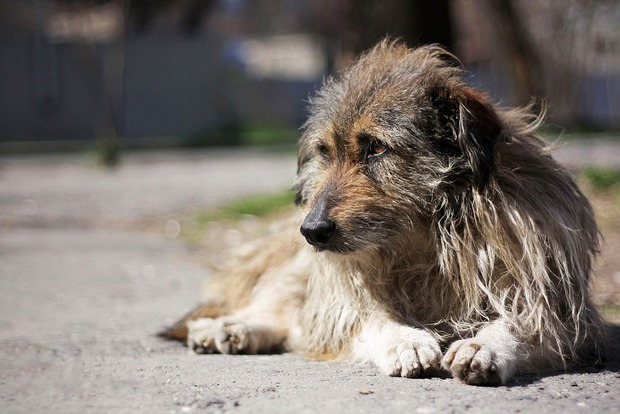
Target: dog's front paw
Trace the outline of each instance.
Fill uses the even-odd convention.
[[[409,328],[407,333],[396,339],[392,346],[388,347],[386,354],[377,361],[380,369],[386,374],[392,376],[399,376],[413,378],[428,375],[432,375],[439,368],[442,355],[439,345],[435,338],[426,332]]]
[[[216,320],[209,318],[201,318],[194,320],[189,320],[187,323],[188,330],[187,343],[189,349],[194,352],[200,354],[216,353],[218,350],[215,343],[215,336],[217,329],[217,324]]]
[[[492,347],[475,339],[460,340],[455,342],[451,345],[442,361],[442,366],[451,373],[453,377],[467,384],[474,385],[487,385],[494,386],[501,385],[504,381],[501,375],[505,374],[505,368]]]
[[[246,324],[234,319],[219,319],[215,339],[215,346],[221,353],[226,354],[253,353],[250,349],[250,333]]]
[[[187,340],[189,349],[199,354],[219,353],[226,354],[251,353],[250,344],[250,333],[248,327],[243,323],[235,319],[225,318],[216,319],[206,318],[202,318],[187,322],[188,330],[188,338]]]

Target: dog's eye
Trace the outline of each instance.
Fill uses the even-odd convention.
[[[367,158],[370,158],[379,156],[385,154],[388,149],[386,145],[381,142],[377,140],[371,140],[368,147],[367,154]]]

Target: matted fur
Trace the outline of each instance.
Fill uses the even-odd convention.
[[[385,40],[364,55],[338,79],[329,79],[310,102],[310,114],[299,143],[299,170],[294,184],[300,210],[283,231],[250,247],[213,280],[209,302],[163,335],[185,340],[195,352],[256,353],[285,349],[318,359],[350,359],[374,362],[385,374],[411,377],[434,374],[443,368],[462,381],[473,384],[503,384],[515,374],[565,366],[599,341],[601,320],[587,293],[592,261],[600,246],[592,209],[567,171],[552,159],[543,140],[535,134],[541,118],[530,115],[528,109],[503,110],[493,106],[483,94],[467,85],[453,57],[435,45],[410,50],[401,43]],[[300,226],[311,245],[305,242],[298,230]]]

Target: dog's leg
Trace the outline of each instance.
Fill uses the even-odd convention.
[[[262,353],[283,352],[292,327],[299,326],[299,312],[304,299],[307,281],[308,255],[293,244],[291,251],[291,237],[283,237],[272,244],[270,248],[277,248],[282,255],[276,259],[270,254],[261,255],[259,251],[252,259],[255,263],[248,269],[244,268],[239,271],[238,275],[257,279],[243,295],[235,295],[228,301],[230,312],[213,318],[203,318],[188,322],[188,347],[198,353],[253,354]],[[223,286],[230,289],[229,285],[225,282]]]
[[[353,353],[358,359],[371,361],[384,373],[391,376],[416,377],[433,374],[439,368],[442,355],[438,341],[427,331],[410,327],[386,320],[375,320],[366,322],[363,326],[359,336],[353,345]]]
[[[216,320],[211,318],[200,318],[198,319],[186,321],[186,324],[188,333],[186,339],[188,348],[192,351],[199,354],[214,353],[218,352],[217,348],[215,345],[215,338],[217,330],[216,327]]]
[[[287,336],[285,328],[275,326],[273,319],[266,315],[262,320],[254,316],[250,317],[242,312],[236,314],[216,319],[202,318],[188,322],[188,347],[196,353],[250,354],[280,351]]]
[[[275,352],[281,351],[288,332],[281,327],[276,327],[268,317],[262,320],[253,317],[249,319],[242,314],[237,314],[216,319],[202,318],[188,322],[188,347],[196,353],[253,354]]]
[[[290,307],[296,303],[283,300],[277,301],[273,298],[266,301],[264,297],[257,297],[250,305],[231,314],[217,318],[201,318],[188,322],[188,347],[196,353],[250,354],[265,353],[281,351],[293,319],[296,315],[295,309]]]
[[[188,322],[188,347],[198,353],[253,354],[262,353],[281,352],[289,335],[291,328],[298,325],[298,317],[305,285],[305,279],[292,272],[280,269],[270,275],[264,275],[260,283],[254,288],[253,293],[248,305],[230,314],[215,318],[202,318]]]
[[[481,329],[474,338],[455,341],[447,351],[442,361],[442,366],[451,373],[453,377],[465,383],[475,385],[497,385],[504,384],[515,374],[517,367],[528,365],[528,359],[534,357],[537,353],[528,351],[529,346],[521,342],[514,336],[503,322],[496,321]]]

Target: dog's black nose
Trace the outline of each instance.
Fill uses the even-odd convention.
[[[319,247],[326,245],[328,243],[335,231],[336,227],[335,223],[328,219],[314,221],[310,221],[306,219],[300,229],[301,232],[304,236],[309,244]]]
[[[305,219],[300,228],[301,232],[306,239],[308,243],[314,246],[319,247],[325,246],[329,241],[333,235],[336,229],[336,223],[329,218],[327,205],[323,199],[319,198]]]

